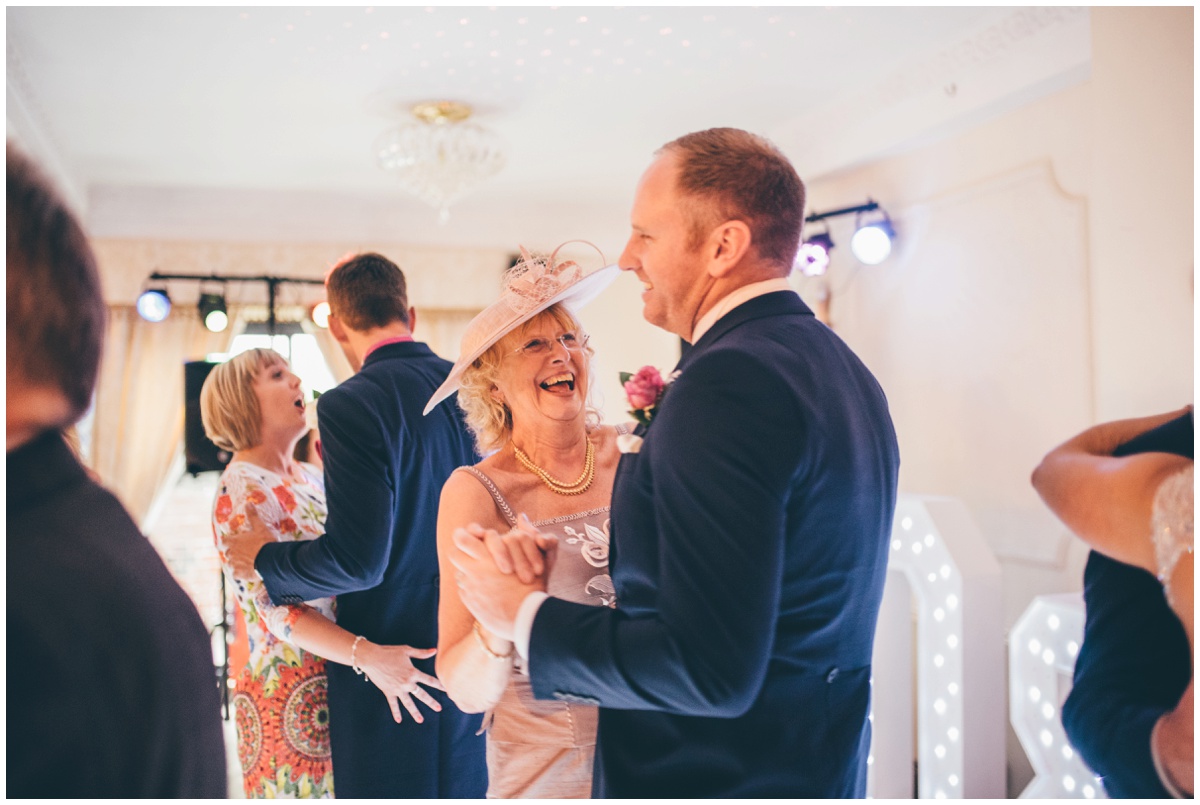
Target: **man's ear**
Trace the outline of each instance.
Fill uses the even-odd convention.
[[[417,320],[417,316],[415,308],[410,306],[407,311],[408,317],[408,329],[410,334],[414,332],[415,330]]]
[[[344,327],[338,318],[331,313],[328,319],[328,329],[336,341],[343,344],[348,343],[348,338]]]
[[[705,253],[707,265],[707,273],[714,278],[723,278],[748,255],[752,244],[752,235],[749,226],[741,220],[729,220],[713,229],[705,246]]]

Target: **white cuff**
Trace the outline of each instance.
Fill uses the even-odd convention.
[[[515,617],[513,628],[513,642],[517,652],[523,659],[528,660],[530,639],[534,621],[541,604],[549,597],[545,592],[532,591],[524,598]]]

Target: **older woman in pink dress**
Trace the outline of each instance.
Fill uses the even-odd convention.
[[[592,384],[589,340],[572,312],[602,290],[616,275],[615,266],[585,275],[577,265],[524,254],[524,260],[511,271],[500,299],[472,321],[463,340],[462,355],[442,388],[432,397],[430,408],[458,388],[458,400],[485,459],[476,466],[455,471],[443,488],[438,517],[438,545],[441,573],[437,671],[451,698],[466,712],[486,712],[489,798],[585,798],[590,796],[598,712],[595,706],[570,702],[536,700],[511,643],[496,637],[476,623],[461,600],[449,558],[454,530],[472,524],[504,534],[517,526],[519,514],[526,514],[541,532],[558,536],[552,560],[543,564],[541,554],[528,556],[536,570],[548,572],[548,592],[560,598],[599,606],[614,605],[613,585],[607,573],[610,499],[618,459],[617,428],[602,426],[588,402]]]

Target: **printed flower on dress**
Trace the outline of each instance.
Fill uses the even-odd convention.
[[[644,366],[635,374],[624,372],[620,373],[620,380],[625,390],[631,408],[629,412],[636,420],[645,426],[649,426],[670,383],[679,375],[677,371],[665,380],[659,370],[652,366]]]
[[[232,512],[232,503],[230,495],[224,494],[219,496],[216,504],[214,516],[217,522],[222,524],[226,522]]]
[[[267,498],[264,492],[261,489],[255,488],[249,491],[247,495],[247,502],[254,504],[259,504],[265,502]]]
[[[565,526],[566,544],[571,545],[579,545],[582,558],[592,567],[601,568],[607,566],[610,546],[610,520],[605,520],[601,528],[585,523],[583,533],[570,526]]]
[[[296,523],[292,518],[288,517],[280,521],[277,525],[277,530],[284,534],[291,534],[299,530]]]
[[[292,512],[296,507],[296,501],[290,490],[284,485],[273,487],[272,491],[277,499],[283,507],[285,511]]]

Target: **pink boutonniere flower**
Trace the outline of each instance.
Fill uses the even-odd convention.
[[[646,426],[650,425],[668,385],[674,380],[678,373],[673,374],[665,380],[659,370],[651,366],[644,366],[635,374],[624,372],[620,373],[620,378],[626,393],[631,408],[629,412],[637,421]]]

